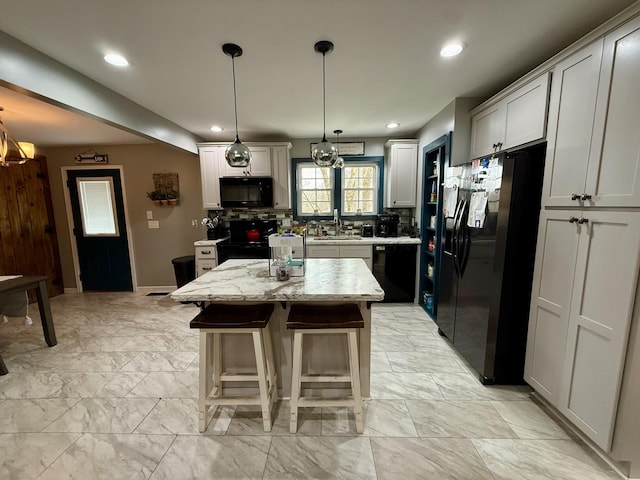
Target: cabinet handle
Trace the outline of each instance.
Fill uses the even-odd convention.
[[[201,253],[205,255],[207,255],[211,254],[211,251],[210,250],[206,251],[203,250]]]
[[[578,224],[582,225],[583,224],[588,223],[588,219],[583,217],[582,217],[578,220]]]
[[[583,201],[590,200],[592,197],[593,196],[585,193],[583,193],[580,198]]]
[[[569,219],[569,223],[573,223],[572,224],[579,221],[580,220],[576,217],[572,216]]]
[[[578,200],[581,197],[578,194],[574,193],[572,193],[571,196],[571,200],[574,201]]]
[[[212,270],[212,267],[202,267],[202,270],[209,271],[207,270]]]

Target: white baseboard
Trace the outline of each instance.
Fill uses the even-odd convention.
[[[63,294],[69,294],[78,293],[78,289],[76,288],[66,288],[65,286]]]

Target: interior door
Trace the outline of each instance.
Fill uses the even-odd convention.
[[[75,237],[82,290],[87,291],[133,291],[133,284],[120,173],[119,169],[80,169],[67,171],[67,183],[73,220],[73,233]]]

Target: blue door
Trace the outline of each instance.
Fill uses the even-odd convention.
[[[73,233],[76,241],[82,287],[83,291],[133,291],[132,277],[120,173],[119,169],[82,169],[67,171],[67,185],[69,190],[73,221]]]

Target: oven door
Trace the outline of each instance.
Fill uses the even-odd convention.
[[[229,259],[269,259],[269,247],[266,245],[239,245],[219,244],[217,248],[218,258],[218,262],[219,264]]]

